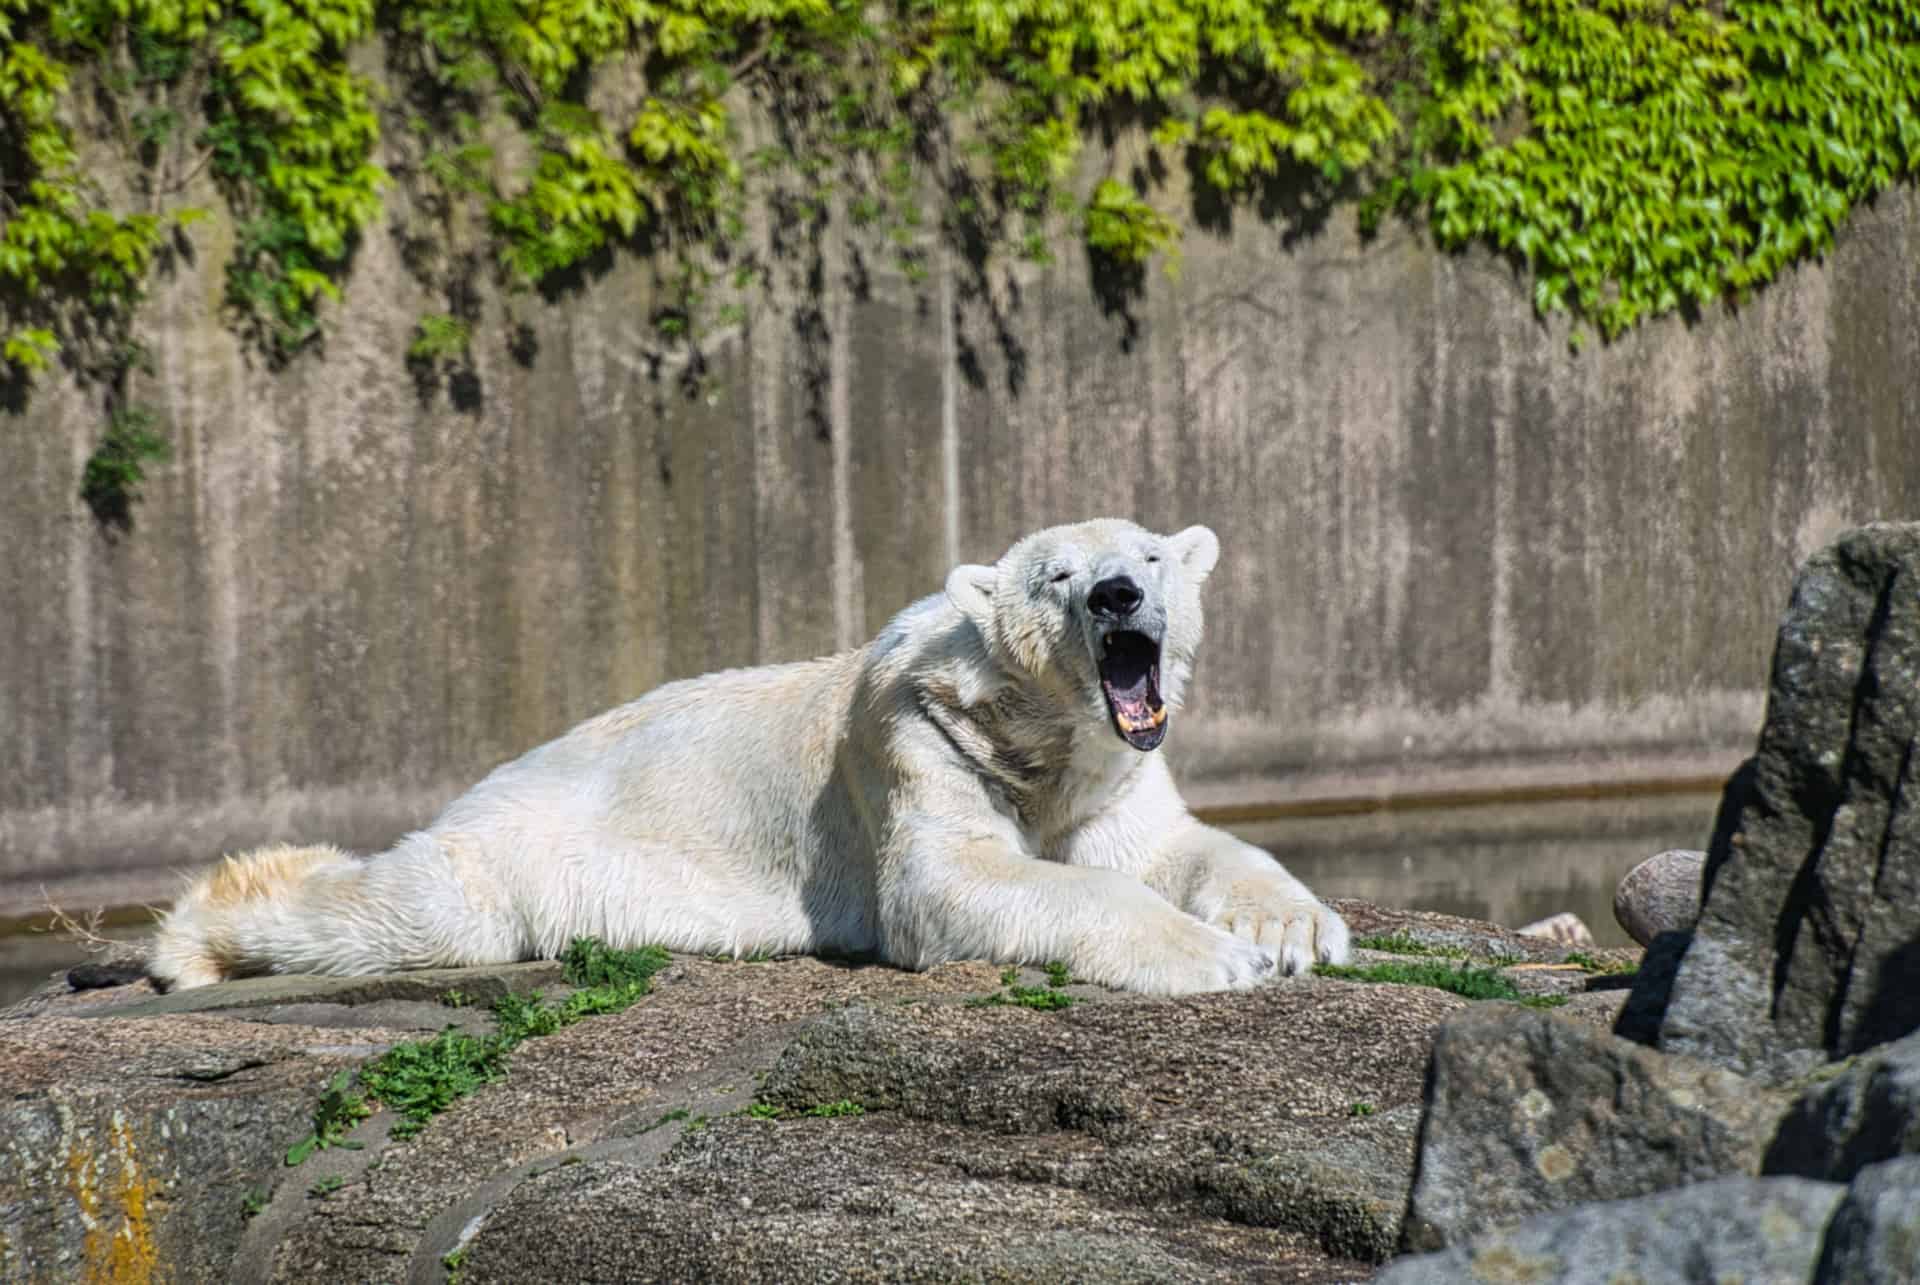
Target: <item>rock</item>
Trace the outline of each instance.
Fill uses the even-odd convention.
[[[1813,1085],[1797,1099],[1785,1117],[1765,1160],[1765,1172],[1847,1181],[1865,1166],[1900,1156],[1920,1155],[1920,1032],[1858,1058],[1837,1075]]]
[[[1613,899],[1613,910],[1617,923],[1639,946],[1650,946],[1656,936],[1664,932],[1686,932],[1692,929],[1699,911],[1701,880],[1707,854],[1702,851],[1675,849],[1659,853],[1634,866],[1618,884]]]
[[[1879,1285],[1920,1280],[1920,1155],[1912,1155],[1866,1167],[1853,1180],[1830,1223],[1816,1278],[1822,1285]]]
[[[1074,1006],[1053,1012],[967,1002],[1007,994],[1000,967],[963,963],[917,973],[804,959],[739,964],[679,957],[638,1005],[518,1045],[502,1078],[455,1102],[414,1139],[394,1140],[383,1112],[350,1134],[364,1149],[329,1148],[287,1168],[332,1075],[443,1025],[484,1030],[490,1010],[435,1002],[449,991],[480,998],[553,985],[551,964],[361,979],[269,978],[156,997],[145,983],[79,992],[51,984],[0,1019],[0,1074],[19,1097],[0,1105],[0,1281],[140,1276],[273,1282],[440,1279],[444,1255],[461,1250],[461,1279],[884,1279],[1353,1280],[1396,1248],[1412,1175],[1422,1085],[1435,1031],[1474,1004],[1438,989],[1303,976],[1247,993],[1158,1000],[1069,983]],[[1519,960],[1502,975],[1543,991],[1588,984],[1584,970],[1559,965],[1565,949],[1485,924],[1363,907],[1351,912],[1383,940],[1438,933],[1483,963]],[[1046,989],[1046,976],[1029,968],[1020,983]]]
[[[1711,1065],[1660,1054],[1583,1024],[1538,1012],[1491,1006],[1448,1021],[1435,1041],[1404,1239],[1407,1249],[1429,1250],[1455,1244],[1489,1227],[1583,1202],[1631,1197],[1727,1174],[1756,1173],[1787,1098]]]
[[[331,1076],[384,1049],[398,1034],[376,1030],[343,1033],[288,1026],[264,1028],[197,1016],[108,1022],[62,1018],[0,1022],[0,1080],[8,1089],[0,1108],[0,1280],[224,1280],[245,1231],[248,1194],[270,1190],[283,1175],[286,1150],[310,1130],[313,1107]]]
[[[1356,900],[1334,898],[1327,903],[1345,918],[1357,945],[1385,939],[1395,942],[1410,942],[1427,953],[1468,957],[1478,964],[1561,963],[1568,949],[1555,941],[1440,912],[1384,907]],[[1630,962],[1638,952],[1627,948],[1594,948],[1595,955],[1619,963]]]
[[[1590,947],[1595,944],[1590,928],[1573,912],[1562,912],[1547,918],[1530,923],[1516,930],[1521,935],[1548,939],[1570,948]]]
[[[990,1010],[980,1016],[913,1010],[853,1010],[814,1023],[787,1047],[761,1084],[761,1100],[791,1111],[842,1101],[977,1131],[968,1173],[1072,1187],[1130,1205],[1185,1210],[1304,1235],[1339,1257],[1379,1262],[1397,1246],[1417,1127],[1418,1065],[1406,1065],[1395,1087],[1369,1087],[1361,1080],[1327,1094],[1303,1063],[1311,1054],[1280,1038],[1282,1010],[1311,1000],[1322,1016],[1354,1031],[1356,1049],[1374,1045],[1405,1005],[1461,1007],[1442,993],[1314,981],[1293,991],[1266,991],[1246,1018],[1271,1027],[1271,1035],[1246,1034],[1268,1051],[1258,1064],[1241,1064],[1244,1045],[1214,1029],[1211,998],[1197,1009],[1106,1005],[1068,1012],[1047,1025],[1009,1024]],[[1029,1147],[1009,1139],[1057,1134],[1064,1129],[1101,1139],[1105,1148],[1064,1169],[1043,1160],[1059,1146]],[[1216,1101],[1240,1104],[1218,1116],[1210,1108]]]
[[[1658,1046],[1774,1082],[1784,1082],[1820,1064],[1898,1038],[1920,1023],[1920,782],[1915,781],[1914,747],[1920,739],[1920,524],[1877,524],[1854,530],[1804,564],[1777,636],[1765,723],[1754,760],[1729,782],[1703,877],[1703,905],[1693,935],[1661,1005]]]
[[[607,1161],[563,1168],[523,1184],[478,1228],[461,1258],[461,1285],[539,1281],[1061,1281],[1240,1281],[1262,1273],[1327,1280],[1325,1260],[1288,1233],[1121,1202],[1047,1181],[1009,1181],[971,1175],[965,1159],[978,1151],[964,1130],[916,1125],[904,1117],[883,1115],[860,1119],[780,1121],[724,1119],[682,1139],[656,1168]],[[1048,1150],[1045,1164],[1070,1169],[1089,1149],[1069,1135]],[[1350,1263],[1342,1277],[1364,1276],[1366,1267]]]
[[[1542,1285],[1610,1285],[1627,1280],[1643,1285],[1688,1285],[1702,1281],[1746,1281],[1776,1285],[1810,1281],[1821,1257],[1823,1230],[1846,1190],[1838,1185],[1791,1177],[1731,1177],[1633,1199],[1595,1203],[1531,1218],[1517,1226],[1491,1229],[1445,1251],[1397,1260],[1374,1278],[1374,1285],[1457,1285],[1462,1281],[1538,1282]]]

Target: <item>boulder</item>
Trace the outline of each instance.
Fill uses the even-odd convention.
[[[1635,866],[1617,885],[1613,900],[1613,912],[1620,927],[1640,946],[1649,946],[1660,933],[1691,931],[1698,914],[1702,876],[1707,853],[1694,850],[1674,849],[1655,854]]]
[[[1765,1172],[1847,1181],[1865,1166],[1902,1156],[1920,1155],[1920,1032],[1858,1058],[1832,1077],[1824,1077],[1799,1096],[1783,1121],[1765,1160]]]
[[[1756,1174],[1788,1098],[1707,1063],[1660,1054],[1583,1024],[1540,1012],[1491,1005],[1448,1021],[1436,1040],[1428,1074],[1425,1111],[1404,1233],[1407,1248],[1424,1251],[1456,1244],[1492,1226],[1583,1203],[1636,1196],[1728,1174]]]
[[[0,1022],[0,1194],[0,1281],[224,1279],[247,1230],[247,1208],[281,1180],[287,1150],[310,1130],[314,1108],[331,1077],[381,1051],[403,1033],[371,1027],[347,1033],[299,1025],[239,1026],[207,1016],[101,1022],[70,1017]]]
[[[1534,1217],[1516,1226],[1488,1229],[1445,1251],[1399,1259],[1374,1278],[1374,1285],[1457,1285],[1468,1280],[1546,1285],[1692,1285],[1696,1282],[1810,1282],[1821,1258],[1824,1230],[1846,1189],[1838,1185],[1791,1177],[1732,1177],[1633,1199],[1594,1203]]]
[[[1773,1082],[1785,1082],[1821,1064],[1900,1037],[1920,1023],[1920,782],[1915,782],[1915,746],[1920,737],[1920,523],[1859,527],[1807,561],[1798,576],[1777,637],[1765,722],[1754,759],[1729,782],[1707,859],[1700,916],[1664,995],[1636,999],[1659,1010],[1657,1045]]]
[[[1886,1285],[1890,1282],[1920,1281],[1920,1155],[1910,1155],[1866,1167],[1854,1178],[1832,1218],[1815,1279],[1822,1285]]]

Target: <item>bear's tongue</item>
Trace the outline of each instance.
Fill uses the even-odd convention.
[[[1159,646],[1142,632],[1122,631],[1106,636],[1104,654],[1099,665],[1102,687],[1117,732],[1133,747],[1144,752],[1154,750],[1165,737],[1167,714],[1158,686]]]

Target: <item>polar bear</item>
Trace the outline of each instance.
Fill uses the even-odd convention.
[[[1348,954],[1347,926],[1267,853],[1191,817],[1158,750],[1180,705],[1201,636],[1200,588],[1219,556],[1216,535],[1197,525],[1168,538],[1112,518],[1047,529],[1019,540],[994,566],[960,565],[940,593],[908,606],[866,647],[820,660],[722,672],[662,686],[495,770],[427,827],[370,859],[326,847],[272,848],[227,861],[189,889],[162,921],[148,969],[161,985],[184,988],[261,972],[354,974],[554,957],[576,936],[705,953],[853,953],[918,970],[946,960],[1064,961],[1076,975],[1130,991],[1171,994],[1244,988]]]

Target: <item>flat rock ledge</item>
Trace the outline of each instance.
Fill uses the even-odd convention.
[[[1010,995],[998,966],[959,963],[923,973],[806,958],[747,963],[680,957],[637,1005],[519,1045],[503,1078],[456,1102],[415,1137],[396,1141],[384,1110],[294,1168],[284,1163],[332,1080],[392,1047],[453,1025],[485,1030],[492,998],[561,988],[552,963],[353,979],[263,978],[160,997],[145,983],[75,992],[57,978],[0,1019],[0,1280],[345,1282],[618,1279],[1345,1281],[1366,1279],[1400,1246],[1429,1057],[1441,1024],[1468,1011],[1526,1009],[1425,987],[1304,976],[1244,994],[1151,1000],[1068,981],[1073,1006],[1053,1011],[977,1001]],[[1568,965],[1565,946],[1468,920],[1341,902],[1356,931],[1392,949],[1358,951],[1361,963],[1432,950],[1497,968],[1525,994],[1567,996],[1562,1018],[1604,1033],[1626,993],[1617,974],[1638,952],[1596,952]],[[1025,969],[1018,984],[1047,989],[1041,970]]]

